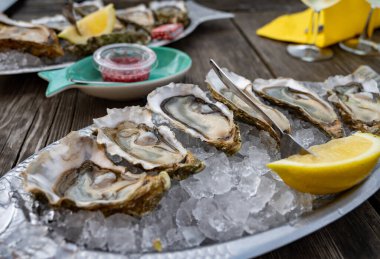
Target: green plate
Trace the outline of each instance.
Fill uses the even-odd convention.
[[[161,86],[181,78],[190,69],[192,62],[191,58],[184,52],[172,48],[164,47],[151,47],[157,56],[157,63],[151,71],[149,80],[131,83],[111,82],[104,82],[99,71],[95,67],[92,56],[87,57],[64,69],[40,72],[38,75],[49,82],[46,92],[46,96],[50,97],[70,88],[78,88],[90,95],[98,97],[110,99],[125,100],[139,98],[148,93],[158,86]],[[71,80],[90,82],[94,83],[75,83]]]

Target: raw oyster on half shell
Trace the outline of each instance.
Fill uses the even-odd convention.
[[[306,119],[320,128],[333,138],[339,138],[343,136],[343,131],[342,124],[339,119],[332,106],[315,93],[304,86],[303,84],[292,79],[281,78],[279,79],[270,79],[272,80],[256,79],[253,83],[253,90],[259,95],[273,103],[296,111],[296,114]]]
[[[214,70],[210,70],[206,77],[206,81],[208,88],[215,99],[227,105],[233,111],[235,116],[240,119],[263,130],[268,131],[278,142],[281,138],[271,126],[271,122],[266,121],[262,116],[260,111],[248,105],[226,87],[224,83],[219,79]],[[234,81],[240,89],[244,90],[251,99],[254,102],[264,110],[268,116],[270,116],[283,131],[290,133],[290,124],[287,118],[279,111],[261,102],[252,90],[252,82],[249,80],[226,69],[223,69]]]
[[[240,149],[241,143],[239,128],[234,122],[233,118],[233,114],[224,104],[217,102],[212,102],[206,95],[197,85],[189,84],[179,84],[171,83],[171,84],[158,88],[147,96],[148,106],[152,111],[161,115],[175,127],[191,135],[215,146],[228,154],[232,154],[236,152]]]
[[[350,125],[353,129],[380,135],[380,95],[378,91],[376,92],[365,91],[365,88],[375,88],[371,86],[367,87],[365,86],[368,84],[374,85],[376,90],[377,84],[373,79],[369,81],[361,82],[352,82],[342,85],[338,85],[328,92],[329,96],[328,100],[336,106],[345,122]]]
[[[166,1],[152,1],[150,4],[150,9],[154,12],[156,20],[156,24],[158,25],[176,23],[181,23],[186,27],[190,22],[186,5],[184,1],[170,0]]]
[[[136,24],[150,30],[153,28],[155,22],[153,12],[149,9],[144,4],[140,4],[140,5],[122,10],[118,10],[117,13],[117,18],[127,23],[131,23]]]
[[[156,175],[147,175],[146,173],[136,174],[129,173],[124,167],[114,165],[112,161],[107,158],[104,147],[98,145],[92,137],[84,136],[77,132],[72,132],[60,141],[60,143],[41,153],[37,158],[30,163],[23,175],[25,182],[25,187],[27,191],[37,194],[43,194],[52,205],[61,206],[61,205],[91,210],[96,209],[100,209],[106,213],[111,213],[114,211],[121,211],[133,215],[142,215],[155,208],[166,190],[170,187],[170,178],[166,172],[161,172]]]
[[[31,23],[23,22],[19,21],[15,21],[0,13],[0,51],[9,49],[13,49],[17,50],[21,52],[27,52],[32,54],[36,56],[44,56],[52,58],[64,55],[63,54],[63,50],[59,44],[57,35],[54,31],[44,26],[40,25],[35,25]]]
[[[204,167],[203,163],[194,157],[192,153],[187,151],[175,137],[174,133],[166,126],[155,126],[152,121],[152,113],[146,108],[135,106],[119,109],[112,109],[108,110],[108,115],[94,120],[95,125],[98,127],[97,138],[97,142],[106,146],[107,153],[113,156],[118,156],[130,163],[141,167],[145,170],[164,170],[168,172],[171,177],[178,179],[183,179],[194,173],[201,171]]]

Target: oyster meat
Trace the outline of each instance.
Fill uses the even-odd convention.
[[[122,10],[118,10],[117,13],[117,18],[127,23],[131,23],[136,24],[150,30],[153,28],[155,22],[153,14],[154,13],[143,4],[140,4],[140,5]]]
[[[184,1],[168,0],[170,1],[152,1],[150,4],[150,9],[154,12],[156,20],[156,24],[159,25],[173,23],[180,23],[184,25],[185,28],[188,25],[190,21],[187,10],[186,5]]]
[[[81,134],[77,132],[72,132],[59,143],[48,150],[44,151],[34,160],[30,164],[23,173],[26,190],[36,194],[41,194],[46,197],[50,204],[58,206],[66,206],[92,210],[95,209],[100,209],[106,213],[111,213],[115,211],[121,211],[133,215],[142,215],[150,211],[157,205],[164,193],[170,186],[170,178],[166,172],[161,172],[155,176],[144,173],[138,174],[133,174],[126,171],[125,167],[115,165],[107,158],[104,148],[96,143],[92,137],[79,135]]]
[[[197,85],[189,84],[177,84],[171,83],[171,84],[161,87],[150,93],[147,98],[148,106],[152,111],[161,115],[170,122],[173,126],[182,130],[191,135],[209,143],[220,149],[228,154],[232,154],[236,152],[240,149],[241,143],[239,128],[234,122],[233,118],[233,114],[224,104],[217,102],[212,102],[206,95]]]
[[[342,124],[339,119],[332,106],[315,93],[304,86],[299,82],[292,79],[281,78],[279,79],[273,79],[269,80],[257,79],[253,82],[253,90],[259,95],[275,104],[291,109],[297,112],[296,114],[303,117],[323,130],[329,135],[334,138],[338,138],[343,136],[343,131]]]
[[[32,54],[36,56],[44,56],[52,58],[64,55],[63,54],[63,50],[59,44],[58,39],[56,33],[52,30],[44,26],[40,25],[35,25],[30,23],[18,21],[11,20],[6,16],[0,13],[0,51],[10,49],[14,49],[23,52],[27,52]]]
[[[350,125],[353,129],[380,135],[380,95],[378,91],[376,92],[365,91],[366,88],[373,88],[371,87],[366,87],[366,84],[377,85],[375,81],[371,80],[359,83],[361,82],[351,82],[344,85],[338,85],[328,92],[329,96],[328,100],[336,106],[345,122]]]
[[[263,130],[268,131],[272,137],[279,141],[280,137],[271,126],[271,122],[266,121],[262,116],[260,111],[248,105],[226,87],[213,70],[210,70],[206,77],[206,81],[208,88],[215,99],[227,105],[233,111],[235,116],[240,119]],[[290,131],[290,124],[287,118],[279,111],[261,102],[252,90],[252,82],[249,80],[226,69],[222,69],[234,80],[238,87],[245,91],[254,103],[261,107],[266,113],[269,116],[280,126],[282,130],[289,133]]]
[[[204,164],[194,157],[192,153],[187,151],[175,137],[173,132],[166,126],[155,127],[152,121],[152,113],[148,109],[136,106],[119,109],[114,109],[108,110],[108,115],[94,120],[95,125],[98,127],[97,142],[106,146],[107,153],[113,156],[117,156],[122,158],[131,164],[140,166],[146,170],[166,170],[172,178],[183,179],[194,173],[198,172],[204,168]]]

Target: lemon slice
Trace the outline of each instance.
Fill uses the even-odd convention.
[[[58,36],[61,38],[65,39],[74,44],[85,44],[89,38],[111,33],[115,25],[116,19],[116,15],[115,10],[113,4],[110,4],[105,7],[100,9],[97,11],[86,16],[77,22],[77,26],[81,35],[79,35],[75,27],[71,26],[62,31]]]
[[[367,177],[375,166],[380,156],[380,138],[374,135],[366,133],[356,133],[351,136],[343,138],[332,140],[325,144],[313,146],[309,149],[317,156],[309,155],[295,155],[266,165],[278,174],[286,184],[299,191],[315,194],[327,194],[336,193],[347,189],[357,184]]]

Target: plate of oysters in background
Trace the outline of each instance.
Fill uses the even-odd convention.
[[[134,43],[152,46],[163,46],[182,38],[192,33],[199,24],[211,20],[232,18],[233,14],[210,9],[191,1],[178,1],[174,0],[162,1],[152,1],[147,5],[141,4],[130,8],[115,10],[112,4],[105,6],[101,0],[90,0],[79,3],[75,3],[71,6],[63,8],[63,14],[57,14],[52,16],[37,18],[30,21],[15,21],[2,14],[0,16],[0,75],[28,73],[63,68],[84,57],[91,54],[97,49],[105,45],[116,43]],[[105,27],[100,30],[90,26],[100,19],[105,19]],[[72,25],[69,20],[74,21]]]
[[[108,109],[105,116],[93,119],[94,124],[70,134],[33,155],[0,178],[0,257],[22,256],[32,254],[38,257],[119,258],[123,255],[147,258],[248,258],[268,252],[313,232],[341,217],[361,204],[380,188],[380,170],[378,162],[380,155],[380,114],[379,75],[368,67],[361,67],[352,74],[345,76],[333,76],[320,83],[301,82],[288,78],[250,80],[225,69],[227,74],[242,86],[248,97],[270,115],[283,130],[290,133],[303,145],[311,150],[314,154],[299,154],[280,160],[279,135],[267,120],[230,91],[211,69],[205,77],[208,91],[192,84],[172,83],[157,88],[148,95],[146,106],[130,106],[120,109]]]

